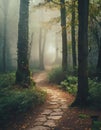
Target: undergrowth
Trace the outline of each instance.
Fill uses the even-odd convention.
[[[14,84],[15,80],[15,78],[14,74],[5,74],[3,75],[2,73],[2,77],[0,74],[0,125],[1,127],[12,119],[13,116],[18,115],[21,113],[22,114],[28,111],[31,107],[35,107],[35,106],[40,104],[44,102],[45,101],[46,93],[42,91],[37,90],[35,87],[35,86],[28,88],[25,89],[16,87]]]
[[[89,100],[91,103],[91,104],[93,107],[101,109],[101,82],[97,82],[93,80],[90,80],[89,78]]]
[[[54,69],[50,72],[48,76],[49,82],[59,84],[59,87],[64,90],[67,91],[72,94],[76,96],[77,92],[78,78],[75,76],[65,76],[64,73],[63,73],[61,68],[56,68]],[[89,80],[89,95],[88,97],[89,105],[94,107],[98,109],[101,109],[101,82],[97,82],[94,78],[93,80],[89,79],[88,82]]]
[[[62,80],[63,81],[66,77],[66,76],[64,72],[63,73],[62,68],[58,67],[59,68],[55,68],[51,70],[48,74],[48,79],[50,83],[60,84]]]
[[[15,84],[15,73],[8,73],[4,74],[0,74],[0,90],[2,88],[6,88],[7,87]]]
[[[61,82],[60,87],[61,88],[66,91],[67,91],[72,94],[75,95],[76,95],[77,91],[77,77],[71,76],[68,77],[67,76],[65,80]]]
[[[97,82],[93,80],[89,79],[89,85],[88,83],[89,87],[89,94],[88,99],[89,105],[93,107],[94,108],[101,109],[101,83]],[[77,84],[78,86],[77,81],[78,83],[77,77],[71,76],[67,77],[64,81],[61,82],[60,88],[61,88],[66,91],[67,91],[72,94],[76,96],[77,92]]]

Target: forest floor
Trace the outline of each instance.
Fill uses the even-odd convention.
[[[47,97],[46,102],[42,105],[28,111],[30,112],[26,113],[24,117],[16,119],[16,122],[12,123],[14,124],[5,130],[91,130],[92,124],[91,116],[94,115],[98,115],[100,120],[101,118],[101,113],[100,111],[96,111],[86,108],[81,109],[76,107],[71,108],[70,105],[73,101],[75,98],[70,94],[64,91],[59,89],[56,85],[48,83],[47,78],[47,74],[46,72],[43,72],[35,74],[33,78],[36,83],[37,88],[47,92]],[[94,130],[99,130],[97,129],[96,129]]]

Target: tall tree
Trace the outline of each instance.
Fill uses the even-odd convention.
[[[61,16],[61,21],[62,35],[62,68],[63,72],[66,72],[67,70],[67,37],[66,24],[66,9],[65,0],[60,0],[60,3],[54,0],[46,0],[47,2],[51,2],[49,1],[53,2],[53,3],[61,6],[60,10]]]
[[[78,0],[78,4],[79,20],[79,25],[78,40],[78,90],[76,99],[73,104],[74,105],[86,105],[88,96],[88,68],[87,70],[88,66],[88,14],[89,10],[88,12],[89,6],[89,0]]]
[[[6,62],[7,56],[6,58],[7,54],[6,52],[7,42],[7,25],[8,17],[8,13],[9,1],[5,0],[0,1],[2,2],[1,10],[2,10],[4,16],[3,23],[4,23],[3,30],[3,40],[2,53],[2,71],[5,72],[6,72]]]
[[[61,11],[61,21],[62,35],[62,67],[63,71],[67,71],[67,38],[66,25],[66,13],[65,0],[60,0],[61,6],[60,13]]]
[[[28,87],[30,83],[30,75],[29,66],[28,51],[28,30],[29,30],[28,26],[29,10],[29,0],[20,0],[20,13],[19,18],[18,33],[18,57],[17,66],[16,79],[16,83],[19,84],[23,85],[24,87]]]
[[[90,12],[89,10],[90,14],[90,21],[92,21],[92,24],[90,24],[90,28],[92,29],[93,34],[93,38],[97,39],[96,40],[96,42],[98,46],[98,55],[97,66],[96,67],[98,80],[101,81],[101,30],[100,32],[101,28],[101,19],[100,21],[101,15],[101,9],[100,11],[101,5],[101,1],[99,0],[95,0],[97,1],[91,1],[90,6]]]
[[[98,55],[97,68],[97,72],[98,80],[101,81],[101,36],[100,39],[100,43],[99,48]]]
[[[45,69],[44,64],[44,54],[46,41],[46,29],[44,30],[43,37],[43,41],[42,38],[42,28],[40,28],[40,32],[39,36],[40,34],[39,39],[39,66],[41,70],[44,70]]]
[[[59,60],[59,49],[57,39],[57,34],[55,37],[56,40],[55,41],[56,46],[55,44],[56,48],[55,46],[56,50],[55,56],[56,54],[55,58],[55,62],[53,62],[57,64]]]
[[[75,7],[76,3],[75,5],[75,0],[72,0],[72,14],[71,25],[71,29],[72,43],[72,57],[73,65],[73,69],[74,71],[77,64],[76,61],[76,46],[75,33]]]

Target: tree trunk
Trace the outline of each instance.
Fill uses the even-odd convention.
[[[66,25],[66,11],[65,4],[65,0],[60,0],[61,6],[61,11],[60,9],[61,15],[61,20],[62,34],[62,68],[65,73],[67,70],[67,38]]]
[[[56,40],[56,51],[55,62],[53,62],[57,64],[58,62],[58,54],[59,50],[58,46],[58,42]]]
[[[39,45],[39,59],[40,65],[40,69],[43,70],[45,69],[44,64],[44,54],[46,41],[46,30],[45,30],[43,38],[43,45],[42,42],[42,30],[40,28],[40,36],[39,40],[40,38]]]
[[[18,47],[17,45],[18,49],[18,62],[17,66],[16,79],[16,83],[19,84],[23,85],[24,87],[28,87],[30,84],[30,74],[29,67],[28,52],[28,26],[29,10],[29,1],[27,0],[20,0],[20,10],[18,30]]]
[[[6,41],[7,37],[7,34],[6,36],[7,32],[7,12],[5,10],[4,17],[4,33],[3,46],[3,60],[2,58],[3,64],[3,72],[6,72],[6,52],[7,40]]]
[[[97,71],[98,81],[101,81],[101,37],[100,39],[100,43],[99,47],[98,58],[97,67]]]
[[[40,28],[39,41],[39,66],[42,71],[44,69],[43,62],[42,49],[42,29]]]
[[[75,33],[75,0],[72,0],[72,16],[71,25],[72,39],[72,53],[73,67],[74,72],[75,70],[75,68],[77,64],[76,61],[76,46]]]
[[[79,105],[83,106],[87,104],[88,92],[88,12],[89,4],[89,0],[78,0],[78,4],[79,18],[79,30],[78,34],[79,32],[78,37],[78,90],[76,99],[74,103],[74,105]]]
[[[28,56],[30,62],[32,48],[33,39],[34,33],[32,33],[31,36],[31,40],[29,44],[28,51]]]
[[[6,63],[7,56],[6,58],[7,54],[6,48],[7,46],[7,19],[8,13],[9,1],[3,0],[2,2],[3,6],[3,10],[2,10],[4,14],[4,25],[3,29],[4,27],[3,34],[3,45],[2,52],[3,50],[2,55],[2,60],[3,70],[1,71],[6,72],[6,66],[7,68]]]

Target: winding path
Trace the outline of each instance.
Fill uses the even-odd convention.
[[[46,72],[41,72],[43,73],[36,74],[34,77],[34,81],[36,82],[36,86],[40,89],[46,91],[48,95],[48,98],[44,107],[43,111],[39,114],[37,116],[31,129],[30,127],[28,130],[54,130],[55,126],[57,125],[59,121],[62,117],[65,112],[68,108],[69,104],[72,102],[73,98],[67,93],[59,89],[58,89],[56,85],[49,84],[47,81],[47,76]]]

